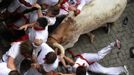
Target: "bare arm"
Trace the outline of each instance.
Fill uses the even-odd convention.
[[[61,62],[66,69],[69,65],[67,65],[63,57],[59,56],[61,57],[59,57]]]
[[[29,28],[34,26],[35,22],[32,23],[28,24],[26,24],[24,25],[19,28],[19,30],[20,30],[24,29],[25,31]]]
[[[77,75],[75,73],[67,74],[60,73],[57,75]]]
[[[16,70],[16,67],[14,62],[14,58],[13,58],[9,56],[7,63],[7,67],[11,69],[12,70]]]
[[[43,17],[42,10],[40,9],[38,9],[38,15],[39,17]]]
[[[64,59],[72,65],[76,64],[75,63],[72,59],[66,56],[64,56]]]

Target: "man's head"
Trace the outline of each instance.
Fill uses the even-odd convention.
[[[60,8],[57,6],[51,6],[48,8],[47,15],[47,16],[52,17],[54,17],[58,15],[60,11]]]
[[[44,59],[46,64],[53,64],[57,58],[57,56],[55,52],[50,52],[46,55],[45,59]]]
[[[32,58],[33,48],[33,47],[32,43],[28,40],[23,42],[20,44],[20,54],[24,56],[26,58]]]
[[[10,71],[8,75],[20,75],[20,74],[17,70],[14,70]]]
[[[78,66],[76,70],[76,75],[86,75],[86,67],[84,66]]]
[[[47,18],[43,17],[39,17],[37,20],[37,21],[34,26],[34,29],[37,30],[41,30],[46,29],[44,28],[48,25],[48,21]]]

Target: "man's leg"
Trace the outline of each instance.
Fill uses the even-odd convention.
[[[98,63],[97,62],[89,66],[89,70],[93,72],[106,74],[109,75],[118,75],[124,72],[126,72],[125,68],[121,66],[117,67],[107,67],[109,68],[104,67]]]
[[[110,43],[110,44],[99,51],[97,52],[99,53],[85,53],[81,55],[90,62],[95,62],[100,60],[104,58],[104,56],[111,52],[112,48],[116,47],[117,44],[118,46],[120,42],[114,42]]]

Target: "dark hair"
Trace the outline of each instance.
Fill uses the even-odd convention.
[[[25,41],[20,44],[20,51],[21,55],[23,55],[27,54],[31,56],[32,56],[33,51],[33,47],[32,43],[28,40]]]
[[[58,15],[60,11],[60,8],[57,6],[50,6],[48,9],[48,13],[50,11],[54,17],[55,16]]]
[[[47,18],[43,17],[39,17],[37,20],[37,22],[40,24],[38,25],[44,28],[48,25],[48,21]]]
[[[25,59],[21,62],[20,67],[20,73],[24,73],[28,71],[31,67],[32,61],[27,59]]]
[[[76,70],[76,75],[86,75],[86,67],[84,66],[78,66]]]
[[[17,70],[14,70],[10,71],[8,75],[20,75],[20,74]]]
[[[45,62],[48,64],[53,64],[57,58],[57,56],[55,52],[50,52],[46,55],[45,60]]]

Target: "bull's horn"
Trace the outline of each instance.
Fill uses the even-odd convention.
[[[65,50],[63,46],[58,43],[55,43],[52,45],[60,49],[62,54],[65,54]]]

